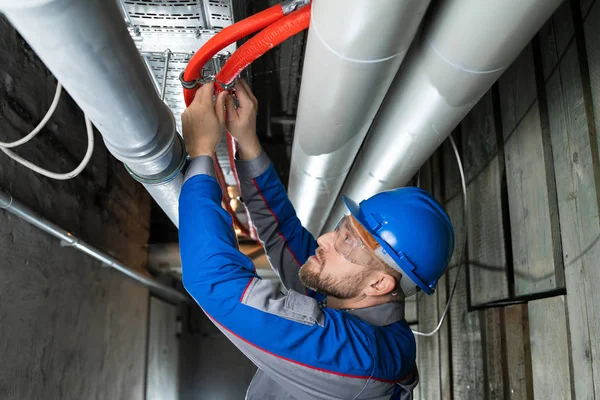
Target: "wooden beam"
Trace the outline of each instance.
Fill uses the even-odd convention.
[[[531,350],[530,346],[528,312],[527,304],[522,304],[503,308],[504,324],[506,368],[505,379],[507,380],[505,394],[506,398],[510,400],[524,400],[533,399],[533,382],[531,366]]]
[[[487,399],[492,400],[501,400],[505,399],[503,366],[505,361],[504,357],[505,347],[503,334],[504,326],[502,308],[491,308],[484,311],[484,327],[483,332],[484,336],[485,366],[485,378]]]
[[[600,167],[596,126],[600,117],[600,4],[594,4],[586,21],[582,24],[577,3],[566,2],[545,26],[540,35],[540,41],[547,50],[542,54],[546,60],[544,70],[547,77],[546,85],[556,179],[565,275],[572,356],[575,392],[577,398],[593,398],[600,395],[600,364],[597,359],[600,352],[600,294],[595,283],[600,282],[600,270],[598,262],[600,258]],[[574,22],[573,15],[578,19]]]
[[[461,124],[465,172],[468,185],[467,189],[469,198],[468,231],[470,294],[471,305],[479,305],[508,298],[509,293],[506,266],[506,256],[504,238],[504,228],[501,189],[500,163],[497,156],[498,152],[492,93],[488,92],[465,118]]]
[[[553,166],[548,131],[542,129],[542,120],[546,111],[545,103],[540,107],[536,82],[533,47],[529,44],[499,81],[502,122],[504,132],[506,171],[509,200],[515,292],[517,296],[548,291],[564,286],[564,279],[562,263]]]
[[[458,267],[464,255],[464,243],[463,202],[462,197],[455,197],[445,205],[454,227],[456,240],[455,250],[449,268],[449,282],[453,283],[459,273],[456,291],[451,305],[449,318],[452,341],[450,342],[451,356],[452,398],[457,399],[478,400],[484,398],[483,377],[483,360],[481,340],[480,312],[468,312],[468,291],[466,271],[465,267]]]
[[[565,303],[565,295],[529,302],[529,322],[532,360],[533,384],[534,399],[561,399],[568,400],[575,398],[573,394],[571,364]]]
[[[434,400],[441,398],[440,381],[440,361],[439,356],[440,352],[439,335],[420,338],[419,342],[420,378],[421,394],[422,398]],[[438,322],[439,316],[437,303],[438,301],[437,292],[430,296],[421,291],[417,295],[417,310],[419,326],[422,332],[429,332],[434,329]],[[420,180],[421,188],[431,193],[434,191],[434,184],[432,162],[430,158],[423,166],[420,171]]]

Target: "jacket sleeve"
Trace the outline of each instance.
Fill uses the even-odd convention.
[[[244,202],[250,213],[252,221],[257,229],[259,237],[265,249],[269,262],[286,288],[319,298],[323,297],[305,288],[299,279],[298,274],[300,268],[316,250],[317,245],[315,239],[302,225],[273,166],[264,150],[256,159],[248,161],[237,160],[236,165],[240,181],[241,191]]]
[[[374,366],[370,339],[362,329],[363,323],[333,310],[320,308],[316,299],[290,290],[285,295],[279,291],[276,284],[259,278],[250,259],[236,249],[231,217],[221,206],[221,190],[215,178],[210,156],[192,160],[180,197],[180,245],[184,286],[209,317],[236,346],[272,379],[298,398],[320,399],[332,397],[353,398],[368,384],[373,385],[371,377]],[[264,178],[271,181],[269,185],[258,186],[268,190],[266,195],[284,196],[283,191],[279,189],[270,171]],[[287,201],[279,199],[278,215],[287,222],[295,218]],[[299,239],[308,249],[310,244],[306,235]],[[306,234],[297,230],[296,235]]]

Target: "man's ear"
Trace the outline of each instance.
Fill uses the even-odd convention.
[[[379,273],[371,283],[366,289],[365,294],[372,296],[384,296],[394,291],[396,284],[395,279],[391,275],[384,273]]]

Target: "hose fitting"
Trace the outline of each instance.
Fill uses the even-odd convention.
[[[281,3],[281,6],[285,15],[287,15],[294,11],[295,11],[300,8],[309,4],[311,0],[286,0]]]

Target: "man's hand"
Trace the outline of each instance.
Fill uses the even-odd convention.
[[[226,115],[226,126],[229,133],[235,138],[239,145],[239,155],[241,160],[250,160],[260,156],[261,148],[256,132],[256,123],[258,103],[248,84],[244,79],[240,79],[236,84],[234,90],[240,106],[236,109],[233,97],[230,96],[225,99]]]
[[[231,99],[231,95],[227,92],[221,92],[217,97],[216,104],[213,106],[213,97],[214,87],[212,83],[204,85],[196,91],[194,100],[182,115],[183,136],[188,154],[193,158],[201,155],[212,156],[216,149],[216,147],[222,136],[225,123],[225,105],[227,98]]]

